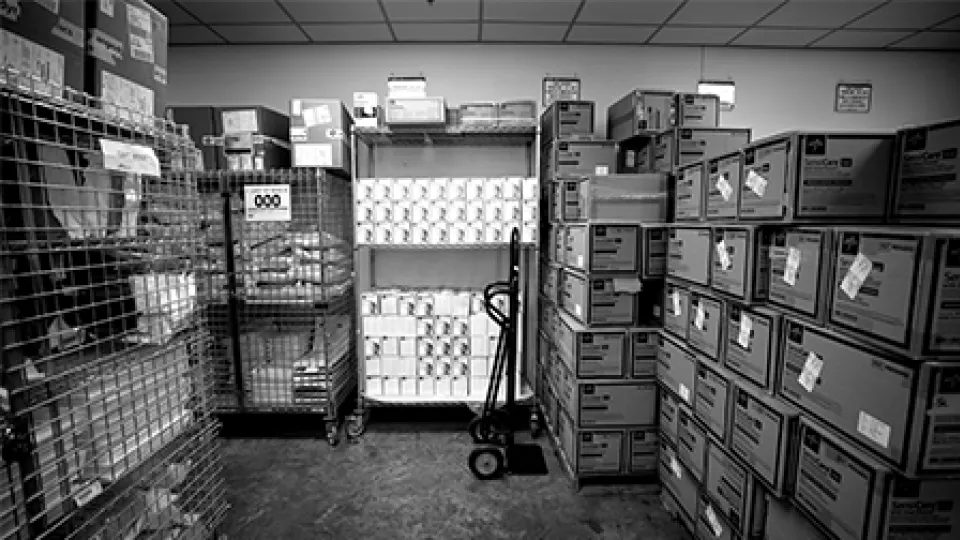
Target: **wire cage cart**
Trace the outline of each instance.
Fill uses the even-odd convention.
[[[201,329],[195,265],[199,244],[200,217],[194,171],[195,147],[179,128],[158,118],[138,116],[83,95],[42,85],[11,70],[0,77],[0,354],[3,401],[2,457],[6,468],[0,500],[0,533],[5,538],[59,539],[212,538],[226,511],[215,420],[211,414],[212,377],[206,369],[212,338]]]
[[[359,387],[356,413],[347,420],[347,437],[362,436],[372,407],[467,406],[476,409],[484,402],[491,378],[499,329],[489,317],[483,304],[483,289],[487,284],[507,278],[511,230],[521,229],[521,324],[516,336],[520,362],[516,382],[519,402],[535,403],[529,381],[535,379],[535,329],[537,277],[536,269],[539,203],[537,125],[535,119],[506,125],[486,124],[351,129],[353,164],[356,243],[355,251]]]
[[[247,412],[315,413],[324,415],[329,443],[337,444],[342,407],[357,385],[353,351],[355,341],[353,308],[352,211],[349,180],[320,169],[300,168],[268,171],[214,171],[201,175],[204,206],[204,243],[203,282],[209,295],[204,321],[214,339],[215,397],[218,413]]]

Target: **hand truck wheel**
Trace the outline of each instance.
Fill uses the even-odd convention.
[[[365,423],[362,415],[353,415],[348,418],[345,426],[346,434],[350,439],[359,439],[365,432]]]
[[[495,442],[500,439],[500,435],[506,431],[509,427],[506,423],[508,420],[502,412],[495,411],[487,416],[478,416],[471,420],[468,426],[468,430],[474,443],[479,444]]]
[[[470,453],[469,460],[469,468],[476,478],[480,480],[492,480],[501,477],[505,471],[505,461],[502,452],[496,448],[477,448]]]

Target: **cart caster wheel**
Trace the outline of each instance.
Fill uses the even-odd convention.
[[[365,432],[365,425],[362,416],[352,416],[348,419],[345,427],[348,438],[353,439],[359,439]]]
[[[335,425],[327,426],[327,435],[326,433],[327,440],[330,446],[334,447],[338,445],[340,441],[339,431]]]
[[[500,450],[495,448],[479,448],[474,450],[470,453],[469,460],[469,468],[476,478],[480,480],[492,480],[501,477],[505,471],[505,464],[504,457]]]
[[[471,420],[468,426],[469,433],[472,439],[475,444],[481,444],[494,442],[499,440],[500,433],[506,431],[505,419],[498,413],[493,413],[488,417],[478,416]]]
[[[533,415],[530,419],[529,427],[532,438],[536,439],[542,436],[543,432],[543,425],[540,418],[536,415]]]

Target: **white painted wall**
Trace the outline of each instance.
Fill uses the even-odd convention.
[[[598,102],[598,132],[605,132],[605,107],[634,87],[693,91],[701,75],[708,78],[733,78],[737,84],[737,109],[722,116],[724,126],[753,128],[755,138],[790,129],[889,130],[907,124],[960,116],[960,54],[937,53],[676,48],[606,46],[436,45],[274,46],[192,47],[171,49],[169,61],[169,100],[172,105],[266,105],[285,112],[291,97],[317,97],[350,100],[353,91],[384,91],[387,75],[425,74],[430,95],[444,96],[452,105],[471,100],[500,100],[538,97],[542,75],[577,73],[583,81],[584,98]],[[874,83],[873,111],[868,115],[833,113],[834,85],[841,79]]]

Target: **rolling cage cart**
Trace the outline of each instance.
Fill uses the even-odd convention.
[[[58,539],[213,539],[227,509],[217,439],[218,424],[211,414],[212,378],[206,369],[212,338],[201,327],[195,268],[200,218],[194,172],[195,149],[182,130],[160,119],[138,116],[85,95],[40,86],[11,70],[0,76],[0,372],[3,400],[2,456],[5,470],[0,485],[0,533],[3,538]]]
[[[347,437],[354,440],[363,434],[372,407],[468,407],[477,410],[486,399],[499,330],[484,309],[482,291],[487,284],[507,278],[510,232],[515,227],[521,228],[521,324],[516,337],[520,360],[516,380],[518,401],[530,406],[532,427],[538,431],[541,424],[532,384],[536,380],[537,246],[539,205],[537,120],[501,125],[426,126],[397,128],[352,128],[351,133],[353,193],[355,212],[355,287],[357,306],[358,399],[356,413],[347,419]]]
[[[338,444],[343,407],[356,389],[355,342],[352,282],[352,205],[349,180],[320,169],[301,168],[265,171],[213,171],[202,174],[200,182],[204,252],[201,277],[210,298],[204,313],[204,325],[213,337],[215,384],[214,397],[216,413],[305,413],[322,415],[329,444]]]

